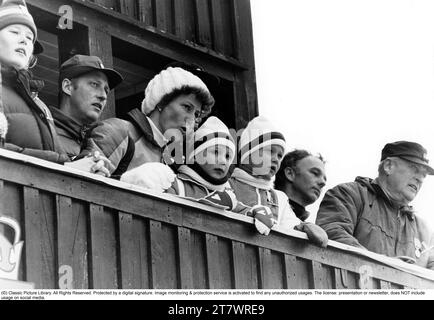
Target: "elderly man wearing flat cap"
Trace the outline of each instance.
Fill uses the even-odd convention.
[[[406,141],[399,141],[386,144],[382,151],[380,164],[378,168],[378,177],[374,179],[357,177],[354,182],[341,184],[327,191],[320,206],[316,221],[328,234],[329,239],[389,256],[401,258],[406,261],[414,262],[423,267],[434,269],[434,236],[425,223],[414,212],[413,208],[409,204],[416,196],[421,188],[426,175],[434,175],[434,170],[429,164],[426,150],[420,144]]]

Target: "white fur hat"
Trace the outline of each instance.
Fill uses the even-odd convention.
[[[258,116],[250,121],[245,129],[241,135],[239,143],[240,161],[242,162],[252,153],[259,149],[269,145],[278,145],[282,147],[285,153],[286,145],[285,139],[282,133],[278,132],[274,125],[270,122],[263,116]]]
[[[175,90],[185,87],[189,87],[197,89],[203,92],[205,95],[209,96],[209,100],[214,104],[214,100],[205,84],[200,78],[181,68],[177,67],[169,67],[158,74],[149,82],[145,90],[145,97],[142,103],[142,112],[147,115],[153,111],[164,96],[171,93]]]
[[[219,119],[217,117],[211,116],[201,125],[194,134],[194,149],[189,153],[187,157],[188,161],[192,161],[194,156],[198,154],[204,150],[212,146],[219,145],[223,145],[228,147],[232,151],[231,156],[230,162],[232,162],[235,155],[235,144],[229,131],[226,125]]]

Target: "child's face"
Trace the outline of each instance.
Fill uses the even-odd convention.
[[[196,155],[196,159],[200,166],[209,176],[215,179],[221,179],[227,176],[230,166],[232,162],[233,156],[232,152],[229,147],[221,145],[216,145],[206,149],[198,155]]]
[[[277,145],[269,145],[259,149],[252,153],[249,157],[249,165],[251,168],[251,172],[253,176],[256,176],[266,180],[271,180],[274,175],[276,174],[280,167],[281,161],[284,155],[284,150],[281,146]]]

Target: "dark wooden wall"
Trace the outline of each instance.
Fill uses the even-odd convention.
[[[63,30],[57,27],[60,16],[58,12],[60,7],[66,3],[61,0],[28,0],[29,8],[41,32],[40,37],[47,51],[40,57],[40,64],[35,70],[35,75],[47,81],[47,86],[40,96],[50,104],[56,104],[57,89],[56,70],[60,64],[72,55],[78,53],[100,56],[106,65],[119,69],[127,80],[110,96],[103,118],[121,116],[131,108],[139,106],[143,96],[144,89],[149,79],[171,61],[181,61],[198,64],[208,72],[217,76],[222,80],[221,85],[212,92],[216,99],[216,103],[214,115],[219,116],[229,127],[239,129],[245,126],[248,121],[258,114],[253,47],[252,25],[249,0],[136,0],[72,0],[67,3],[72,8],[74,24],[72,30]]]
[[[37,288],[57,288],[61,282],[64,268],[72,268],[73,278],[68,286],[76,288],[274,288],[306,289],[318,288],[359,288],[360,271],[362,266],[372,268],[369,288],[434,288],[434,282],[376,263],[372,260],[332,247],[322,249],[312,245],[306,240],[275,232],[265,237],[255,231],[250,218],[237,215],[228,216],[217,210],[173,197],[153,196],[127,189],[124,184],[103,178],[98,180],[71,173],[59,165],[54,169],[50,168],[51,164],[15,155],[18,161],[7,156],[13,153],[0,150],[0,212],[18,220],[22,226],[25,245],[19,279],[34,282]]]

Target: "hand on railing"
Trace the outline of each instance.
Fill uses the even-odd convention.
[[[255,206],[251,208],[249,215],[253,216],[255,225],[256,228],[259,233],[264,235],[268,235],[271,229],[276,223],[275,219],[273,219],[273,216],[270,208],[265,206],[259,205],[255,205]]]
[[[313,242],[315,244],[319,246],[324,248],[327,247],[328,239],[327,233],[319,226],[315,224],[308,222],[304,222],[294,227],[295,230],[301,231],[306,233],[309,240]]]
[[[78,160],[70,162],[66,162],[64,166],[72,167],[83,171],[92,173],[106,177],[110,177],[110,172],[109,168],[113,167],[113,166],[109,159],[102,155],[99,151],[95,151],[88,156]]]

